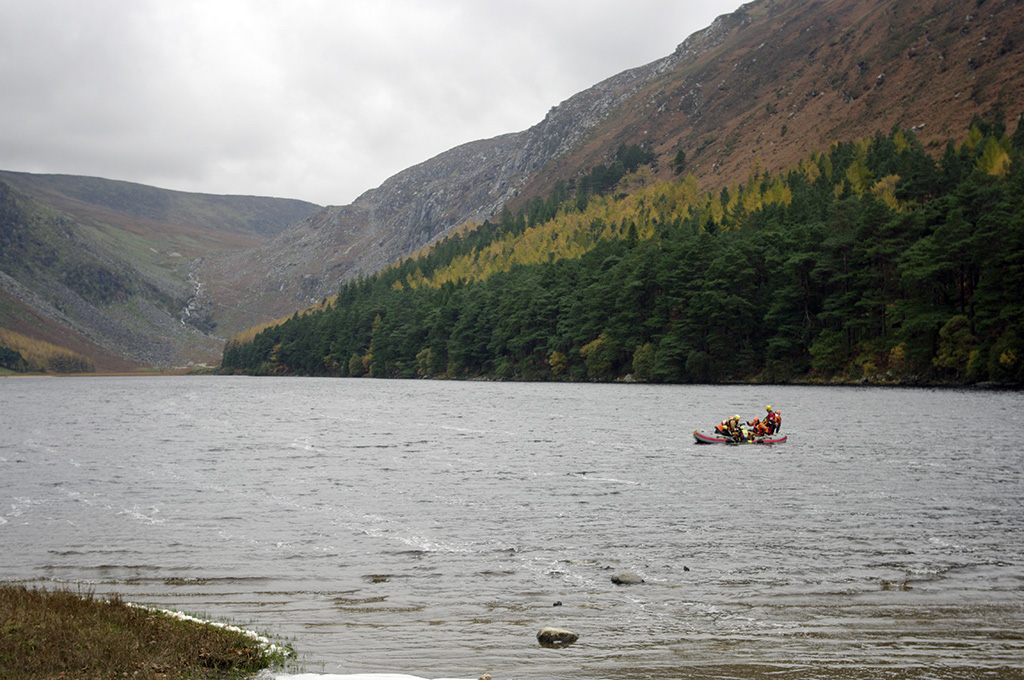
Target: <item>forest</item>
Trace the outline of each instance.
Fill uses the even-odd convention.
[[[518,211],[452,235],[422,253],[373,276],[342,284],[336,298],[273,326],[230,340],[223,351],[223,371],[263,375],[358,376],[401,378],[604,381],[625,380],[672,383],[761,382],[864,382],[878,384],[1020,384],[1024,379],[1024,151],[1024,125],[1008,136],[1004,123],[975,119],[962,141],[926,149],[909,130],[895,130],[858,141],[836,143],[786,171],[772,174],[755,166],[744,184],[702,193],[692,175],[680,173],[674,181],[653,181],[647,156],[625,148],[607,168],[596,168]]]
[[[79,373],[95,371],[94,361],[72,350],[37,339],[33,339],[10,330],[0,328],[0,374],[5,370],[13,373],[26,372]]]

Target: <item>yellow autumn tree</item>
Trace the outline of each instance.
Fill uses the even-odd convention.
[[[888,205],[892,209],[897,211],[901,210],[901,206],[895,194],[899,179],[898,175],[893,174],[880,179],[872,186],[871,191],[874,196]]]
[[[1011,163],[1010,150],[1010,140],[1004,137],[998,140],[994,137],[989,137],[976,163],[977,169],[990,175],[1004,177],[1009,169]]]
[[[91,359],[75,351],[38,339],[29,337],[7,329],[0,329],[0,344],[18,352],[26,362],[28,370],[34,372],[77,373],[95,371],[95,366]]]
[[[813,157],[806,157],[799,163],[799,170],[807,179],[809,183],[813,183],[822,175],[822,171],[818,163]]]

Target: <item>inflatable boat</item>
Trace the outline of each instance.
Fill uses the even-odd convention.
[[[765,444],[769,445],[776,444],[780,444],[786,442],[787,436],[778,433],[761,437],[756,437],[752,435],[749,438],[736,440],[731,437],[725,436],[714,432],[710,433],[699,430],[694,430],[693,435],[697,443],[702,444],[723,444],[734,445]]]

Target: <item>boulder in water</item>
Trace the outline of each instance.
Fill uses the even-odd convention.
[[[537,637],[539,643],[545,647],[563,647],[571,644],[578,640],[578,635],[571,631],[563,629],[550,627],[545,627],[538,632]]]
[[[621,572],[610,577],[613,584],[620,585],[635,585],[644,583],[644,579],[634,572]]]

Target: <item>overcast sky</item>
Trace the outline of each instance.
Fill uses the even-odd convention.
[[[85,0],[0,0],[0,170],[99,176],[186,191],[262,195],[304,199],[322,204],[346,204],[397,172],[462,143],[525,129],[540,121],[552,106],[612,75],[670,54],[687,36],[741,5],[738,0]]]

